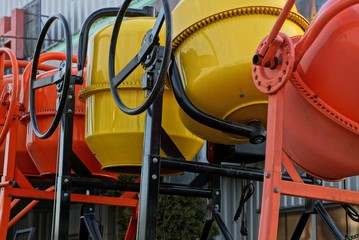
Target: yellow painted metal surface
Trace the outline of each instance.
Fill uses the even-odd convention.
[[[173,47],[175,51],[175,57],[186,93],[191,102],[201,111],[218,118],[246,124],[253,120],[261,120],[266,126],[267,106],[267,96],[258,91],[252,82],[251,73],[252,59],[259,44],[269,33],[285,3],[284,0],[269,1],[263,0],[220,1],[216,0],[182,0],[173,11]],[[189,130],[202,138],[213,142],[225,144],[234,144],[248,141],[246,139],[209,128],[193,120],[180,109],[180,117],[184,124]],[[308,26],[307,21],[293,10],[281,31],[290,36],[302,35]]]
[[[101,164],[104,170],[133,174],[139,174],[142,163],[143,136],[145,119],[145,112],[139,115],[133,116],[128,115],[119,110],[113,99],[109,88],[108,71],[108,54],[113,25],[110,25],[97,32],[90,40],[89,47],[87,79],[87,86],[80,93],[80,98],[86,101],[86,125],[85,138],[86,142]],[[171,91],[166,89],[164,95],[162,126],[170,136],[185,158],[189,160],[193,159],[203,144],[203,140],[197,137],[184,127],[179,118],[179,108]],[[126,20],[122,23],[117,45],[116,54],[116,73],[126,65],[135,55],[139,50],[145,33],[154,26],[155,18],[131,18]],[[119,87],[119,92],[121,97],[126,104],[131,107],[137,106],[144,101],[144,92],[141,88],[142,75],[144,71],[140,65]],[[162,30],[160,39],[164,39],[164,33]],[[165,173],[171,174],[174,172],[166,172]]]

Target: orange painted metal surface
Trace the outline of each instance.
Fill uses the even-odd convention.
[[[28,126],[26,144],[27,149],[31,157],[40,173],[44,177],[53,177],[56,171],[56,165],[58,142],[58,129],[52,136],[45,140],[38,138],[32,130],[30,123]],[[73,132],[73,150],[80,159],[86,166],[90,170],[92,174],[98,177],[111,178],[116,179],[118,174],[108,173],[101,170],[101,166],[89,149],[84,141],[85,123],[85,105],[76,98],[75,103],[74,125]],[[43,88],[38,90],[36,96],[36,107],[38,122],[40,129],[47,129],[53,118],[56,112],[56,103],[57,95],[56,86],[54,85],[49,87]],[[40,58],[40,64],[46,61],[53,60],[63,61],[67,57],[62,53],[44,53]],[[38,75],[38,78],[48,77],[58,72],[58,69],[44,72]],[[81,86],[75,86],[75,94],[77,97]],[[77,74],[77,69],[73,67],[72,74]],[[73,62],[77,61],[76,57],[74,57]],[[26,81],[30,81],[27,78]]]
[[[9,107],[9,102],[12,101],[16,104],[20,104],[18,98],[19,100],[19,93],[20,89],[15,90],[13,82],[16,82],[16,88],[19,88],[22,82],[22,74],[8,74],[4,76],[0,76],[0,130],[1,134],[0,139],[0,176],[3,173],[4,157],[6,149],[4,143],[5,137],[9,129],[10,124],[4,125],[5,121],[14,118],[8,114],[14,114],[19,115],[20,118],[24,111],[19,111],[15,113],[9,113],[8,109]],[[26,124],[18,124],[18,129],[17,127],[18,134],[16,157],[16,164],[25,175],[30,176],[38,176],[39,174],[37,169],[33,163],[27,152],[25,145],[26,133]],[[13,63],[9,60],[5,60],[0,63],[2,69],[9,69],[13,67]],[[24,61],[18,61],[17,63],[18,69],[25,68],[28,62]],[[15,121],[20,121],[17,117]],[[14,90],[17,94],[13,95]]]
[[[287,40],[286,47],[278,48],[273,42],[267,50],[265,44],[258,49],[258,55],[266,60],[258,63],[253,69],[254,82],[261,91],[266,92],[259,88],[267,85],[271,87],[266,93],[273,94],[274,81],[280,85],[286,88],[283,142],[283,148],[290,159],[299,167],[317,178],[333,181],[337,181],[350,176],[359,175],[359,162],[357,158],[359,154],[359,112],[357,108],[357,92],[359,85],[357,78],[359,74],[359,60],[355,56],[359,55],[358,45],[359,31],[359,5],[354,5],[359,1],[350,0],[348,1],[328,1],[321,9],[308,30],[302,38],[293,38],[291,43]],[[283,58],[283,64],[278,64],[273,69],[265,68],[265,62],[274,59],[275,54],[280,55],[286,48],[291,49]],[[278,34],[274,39],[282,41],[284,34]],[[282,73],[286,72],[285,77],[279,76],[276,72]],[[289,78],[290,84],[284,84]],[[278,29],[273,28],[273,32],[277,32]],[[262,52],[268,53],[262,57]]]
[[[358,78],[359,74],[359,61],[357,57],[359,53],[358,43],[359,33],[359,5],[351,6],[359,1],[328,1],[319,12],[311,26],[296,47],[296,70],[290,80],[292,84],[287,84],[285,110],[286,114],[284,124],[284,150],[297,165],[312,175],[322,179],[333,180],[339,180],[343,178],[359,174],[359,162],[357,158],[359,154],[359,115],[357,99],[359,86]]]
[[[288,45],[295,44],[295,62],[287,83],[276,91],[269,92],[267,142],[266,150],[265,173],[262,202],[259,235],[258,239],[277,239],[278,219],[281,195],[287,195],[342,203],[359,204],[359,192],[339,189],[303,183],[294,169],[295,164],[313,176],[334,181],[350,176],[359,174],[359,163],[357,159],[359,152],[359,112],[357,108],[357,90],[359,86],[357,79],[359,73],[357,56],[359,52],[357,45],[359,22],[359,0],[338,1],[330,0],[323,7],[309,29],[297,44],[295,39]],[[282,44],[279,52],[268,50],[269,56],[262,56],[271,61],[278,52],[282,53],[287,44]],[[294,181],[282,181],[282,165]],[[271,76],[261,75],[263,81],[272,81]],[[260,60],[257,64],[257,70],[265,66]],[[281,69],[274,66],[274,71]],[[262,53],[260,48],[256,54]],[[254,79],[256,74],[253,70]]]

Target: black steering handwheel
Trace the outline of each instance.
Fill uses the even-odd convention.
[[[68,24],[64,16],[58,13],[50,17],[45,24],[38,38],[33,58],[33,62],[32,67],[30,83],[29,106],[31,121],[33,129],[37,137],[44,139],[48,138],[53,134],[57,127],[61,119],[62,114],[64,110],[68,94],[71,76],[72,52],[72,46],[71,35]],[[55,20],[59,20],[61,23],[64,31],[65,37],[66,53],[66,60],[61,64],[57,73],[48,77],[40,78],[42,79],[36,79],[38,68],[40,55],[42,46],[48,31],[50,27],[55,21]],[[55,115],[49,127],[45,132],[41,132],[39,128],[36,116],[35,105],[35,90],[49,86],[55,84],[59,97],[59,99]]]
[[[117,40],[119,31],[127,10],[132,0],[125,0],[117,15],[114,25],[110,44],[109,55],[109,74],[110,88],[115,102],[120,109],[127,114],[132,115],[139,114],[148,109],[148,108],[154,101],[164,85],[164,79],[170,62],[171,52],[171,46],[172,24],[170,7],[167,0],[162,0],[162,7],[158,15],[154,26],[146,35],[144,39],[140,50],[124,68],[115,76],[115,60]],[[134,108],[130,108],[123,103],[118,91],[118,87],[136,68],[136,67],[141,64],[146,68],[146,74],[149,73],[153,76],[149,92],[145,101],[140,105]],[[166,35],[165,45],[163,51],[159,47],[159,33],[165,19]],[[161,62],[159,69],[154,68],[153,64]],[[155,56],[156,60],[152,60]]]

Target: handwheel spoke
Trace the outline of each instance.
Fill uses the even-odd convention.
[[[160,11],[158,15],[154,26],[151,32],[151,35],[154,36],[158,36],[161,28],[164,22],[165,19],[164,10],[163,6],[160,10]],[[155,38],[152,38],[151,44],[152,43],[153,45]]]
[[[129,76],[140,63],[141,60],[138,54],[136,54],[136,55],[125,67],[120,73],[113,78],[113,82],[114,84],[113,86],[117,87]]]
[[[146,56],[152,51],[153,47],[157,42],[157,37],[159,34],[161,28],[165,19],[163,7],[161,9],[158,16],[154,26],[151,31],[148,37],[147,36],[138,54],[141,62],[144,61]]]
[[[144,112],[154,101],[163,88],[165,75],[169,64],[171,48],[171,20],[171,14],[168,2],[167,0],[162,0],[163,5],[159,13],[152,29],[148,31],[145,36],[140,49],[136,56],[127,64],[125,68],[116,75],[115,74],[115,60],[117,39],[119,31],[127,9],[131,1],[132,0],[125,0],[116,18],[110,43],[109,60],[109,76],[111,93],[117,106],[126,114],[135,115]],[[143,88],[146,91],[150,89],[147,93],[146,98],[139,106],[132,108],[126,106],[122,100],[117,88],[135,69],[140,64],[142,64],[146,70],[149,77],[148,81]],[[166,39],[163,54],[163,56],[158,53],[159,40],[159,35],[164,22],[166,26]],[[147,79],[142,78],[142,81]]]
[[[44,78],[39,79],[35,81],[33,81],[32,85],[32,89],[36,89],[41,88],[54,84],[56,84],[62,81],[62,76],[61,72],[59,72],[54,75]]]

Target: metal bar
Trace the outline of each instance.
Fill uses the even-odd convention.
[[[245,168],[231,168],[227,166],[217,164],[213,164],[196,162],[191,162],[172,159],[161,158],[161,164],[162,168],[175,169],[190,172],[199,173],[207,175],[213,175],[251,180],[258,181],[263,181],[264,177],[264,174],[262,170],[253,169]],[[306,183],[313,183],[312,178],[306,177],[302,177],[302,180]],[[282,178],[284,180],[291,180],[291,177],[283,173]]]
[[[35,206],[39,203],[39,200],[33,200],[15,216],[9,221],[8,228],[12,227],[12,226],[26,214]],[[54,191],[54,186],[51,186],[51,187],[45,190],[46,191]],[[13,202],[17,200],[19,200],[20,199],[15,199]],[[13,207],[13,204],[12,205]]]
[[[94,208],[94,204],[83,204],[81,212],[82,212],[82,216],[80,218],[81,222],[80,227],[80,233],[79,240],[88,240],[89,238],[93,240],[102,240],[102,227],[99,221],[97,221],[95,214]]]
[[[233,239],[231,235],[222,218],[219,211],[215,209],[214,209],[213,213],[213,217],[217,223],[218,226],[221,232],[226,240],[231,240]]]
[[[289,175],[293,181],[303,183],[303,181],[301,177],[298,173],[293,164],[290,160],[288,156],[285,152],[283,152],[282,159],[282,164],[287,171]]]
[[[132,214],[128,226],[124,240],[131,240],[135,239],[137,226],[137,222],[138,218],[137,217],[137,213],[138,209],[137,208],[133,208],[132,210]]]
[[[163,87],[156,99],[146,112],[146,120],[144,136],[143,157],[140,186],[140,203],[138,223],[136,239],[141,240],[145,239],[152,240],[156,239],[157,212],[158,206],[158,198],[160,178],[160,157],[159,159],[160,149],[161,126],[163,95]]]
[[[0,182],[9,182],[14,180],[15,165],[18,130],[17,132],[19,121],[18,117],[16,117],[16,120],[12,123],[6,137],[5,153],[4,160],[3,171],[3,175]],[[0,195],[0,240],[7,240],[7,235],[8,225],[10,218],[11,205],[12,197],[12,193],[14,188],[13,184],[9,184],[1,188]]]
[[[205,223],[204,227],[201,234],[200,240],[207,240],[209,235],[209,233],[213,223],[213,219],[208,219],[210,220],[206,220]]]
[[[75,84],[70,84],[66,103],[62,117],[59,133],[58,160],[57,158],[57,173],[54,204],[53,213],[52,231],[51,240],[67,240],[68,238],[70,214],[70,207],[71,203],[70,198],[71,193],[70,188],[70,173],[71,175],[70,159],[72,155],[73,121],[75,106],[74,100],[75,100],[74,92]]]
[[[315,209],[321,217],[328,227],[332,233],[334,237],[338,240],[344,240],[344,238],[339,230],[327,212],[324,208],[321,202],[316,200],[315,202],[314,200],[314,207]]]
[[[267,135],[265,169],[265,176],[264,180],[261,210],[260,223],[258,239],[276,239],[277,237],[279,215],[281,182],[282,182],[281,161],[283,153],[282,148],[283,135],[284,103],[285,89],[283,88],[275,94],[269,95],[268,114]]]
[[[137,203],[137,199],[128,199],[111,197],[103,196],[97,196],[91,195],[77,194],[73,193],[71,196],[71,202],[86,203],[104,204],[107,205],[121,206],[136,207]],[[39,200],[45,200],[54,201],[54,192],[48,192],[41,190],[30,189],[26,189],[14,188],[13,191],[13,198],[19,198]]]
[[[359,205],[359,191],[353,191],[347,190],[328,187],[308,184],[299,183],[286,181],[281,181],[281,194],[291,196],[301,197],[321,200],[326,201],[343,203],[354,204]]]
[[[299,240],[308,221],[310,216],[312,214],[304,211],[301,216],[295,229],[292,235],[292,236],[291,240]]]
[[[140,192],[140,183],[124,183],[116,181],[110,180],[101,179],[101,180],[82,178],[72,178],[71,183],[73,187],[86,187],[116,190],[135,192]],[[163,194],[185,196],[211,198],[211,189],[205,189],[193,187],[190,187],[186,185],[179,185],[162,183],[160,184],[159,193]]]
[[[166,156],[178,159],[182,159],[185,160],[185,158],[166,131],[162,128],[161,129],[161,148],[166,155]]]

